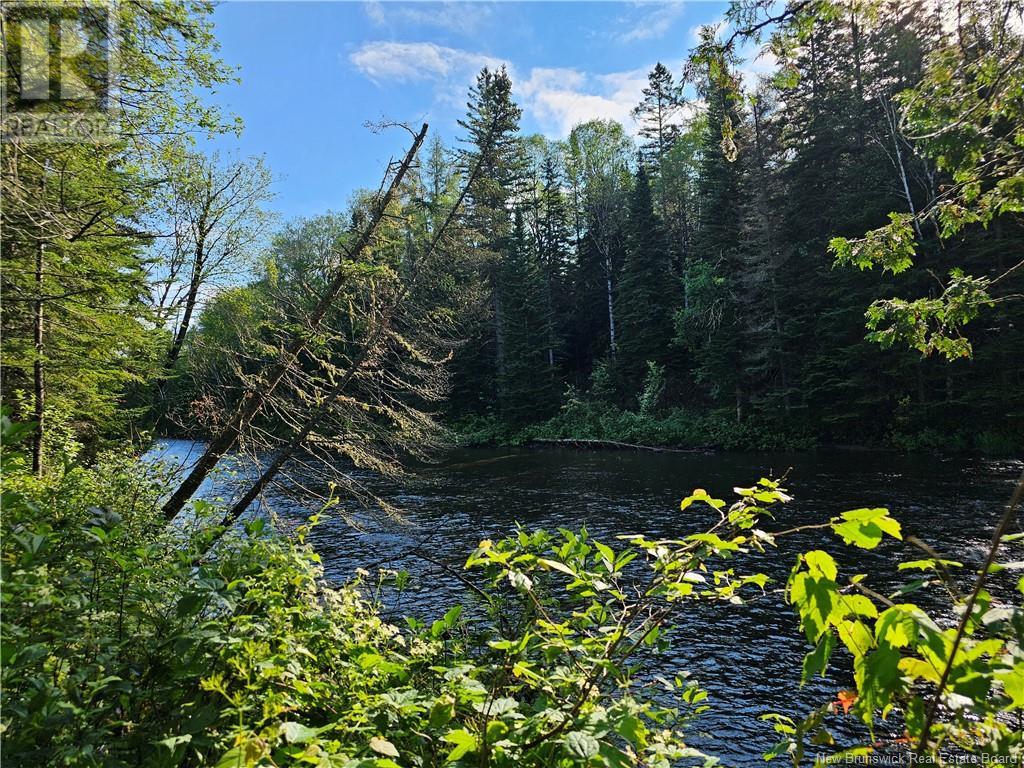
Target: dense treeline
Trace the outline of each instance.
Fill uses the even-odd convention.
[[[1013,89],[1001,125],[961,121],[971,134],[929,135],[924,86],[943,104],[941,72],[987,55],[1010,64],[1016,33],[995,7],[975,3],[954,32],[939,3],[846,5],[811,15],[801,6],[777,25],[771,45],[777,71],[752,81],[740,60],[699,55],[715,42],[713,30],[679,71],[657,64],[630,127],[599,119],[576,126],[563,142],[522,134],[514,84],[504,70],[482,72],[471,92],[458,146],[422,145],[358,258],[347,252],[374,220],[379,196],[362,192],[346,213],[330,213],[272,228],[270,173],[259,160],[202,155],[181,128],[226,131],[231,123],[195,99],[163,111],[158,105],[185,88],[212,87],[228,77],[203,14],[122,11],[126,27],[187,39],[195,55],[179,63],[161,49],[132,51],[123,77],[152,85],[159,98],[120,105],[123,121],[137,129],[96,151],[82,145],[14,145],[5,154],[4,401],[41,425],[34,452],[39,465],[44,443],[142,430],[214,435],[297,331],[340,271],[350,273],[328,311],[278,391],[243,432],[253,450],[273,448],[323,393],[322,374],[343,372],[360,356],[349,397],[331,400],[337,417],[304,442],[394,470],[403,450],[437,444],[439,415],[470,438],[586,437],[746,447],[849,443],[1005,453],[1017,447],[1022,430],[1021,319],[1020,221],[1015,205],[985,203],[986,218],[943,202],[948,190],[986,189],[993,180],[966,176],[963,168],[1013,156]],[[833,237],[857,238],[891,222],[915,243],[917,267],[875,272],[829,247]],[[972,275],[1003,276],[997,301],[976,294]],[[391,381],[375,375],[374,363],[382,353],[404,371]],[[362,351],[385,324],[391,351]],[[400,311],[384,310],[389,295],[402,297]],[[960,326],[981,312],[966,342]],[[922,298],[904,306],[892,294]]]
[[[491,306],[454,362],[456,416],[483,415],[517,427],[553,415],[560,404],[570,403],[546,433],[598,437],[603,406],[645,413],[684,409],[673,417],[684,422],[715,414],[703,435],[708,442],[727,440],[722,433],[771,432],[780,443],[819,441],[1007,451],[1017,444],[1022,425],[1021,304],[1007,301],[990,311],[973,337],[973,353],[948,362],[943,355],[896,347],[886,350],[866,338],[864,310],[874,301],[895,293],[927,296],[942,293],[941,279],[953,268],[1000,273],[1014,264],[1022,232],[1018,217],[1007,214],[941,242],[932,224],[920,225],[918,253],[925,268],[889,277],[835,266],[828,242],[836,236],[857,237],[888,222],[890,213],[921,212],[953,178],[909,141],[900,120],[899,94],[920,84],[926,57],[947,42],[935,5],[895,2],[874,16],[855,9],[815,23],[801,45],[780,57],[776,76],[733,86],[694,61],[678,79],[659,63],[635,113],[641,134],[635,144],[616,123],[594,122],[578,126],[564,143],[524,136],[515,172],[503,180],[509,201],[502,210],[488,282]],[[603,429],[633,429],[620,415],[606,420]],[[482,114],[488,105],[473,101],[469,114]],[[726,78],[738,78],[740,62],[733,62]],[[1005,292],[1020,292],[1020,274]]]

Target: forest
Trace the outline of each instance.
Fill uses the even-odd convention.
[[[1024,759],[1024,537],[1018,515],[1024,481],[1003,482],[989,511],[955,512],[954,552],[928,542],[929,524],[863,502],[839,479],[826,494],[844,507],[789,511],[800,495],[783,471],[820,451],[881,452],[883,463],[938,456],[973,477],[1019,475],[1024,436],[1024,7],[1019,0],[735,0],[676,59],[654,65],[628,123],[592,118],[558,138],[524,132],[519,86],[507,66],[484,66],[469,85],[455,136],[418,122],[372,125],[396,147],[377,188],[352,189],[348,208],[286,219],[275,211],[275,171],[264,158],[217,150],[246,129],[213,95],[240,75],[220,54],[213,2],[173,0],[75,6],[5,5],[0,328],[2,335],[2,751],[13,766],[341,766],[345,768],[710,765],[776,759],[796,766],[848,761],[1021,764]],[[392,531],[418,522],[385,482],[414,489],[420,472],[453,456],[482,462],[575,445],[620,446],[689,455],[752,454],[767,468],[718,488],[680,487],[677,517],[649,517],[649,528],[574,526],[516,512],[526,500],[508,492],[499,535],[473,529],[469,551],[410,544],[402,553],[430,562],[452,586],[426,584],[364,538],[342,568],[319,546],[331,516],[360,531]],[[716,697],[670,655],[690,614],[727,636],[733,609],[776,603],[792,618],[800,703],[752,720],[772,743],[765,750],[698,735]],[[102,79],[106,133],[100,141],[28,133],[20,109],[48,132],[89,100],[27,96],[34,60],[69,49],[70,19],[91,35],[115,28],[117,46],[83,42],[74,71],[89,84]],[[195,455],[178,465],[151,458],[162,440],[188,443]],[[436,587],[448,604],[415,603]],[[772,65],[752,74],[750,50]],[[61,91],[53,63],[44,87]]]

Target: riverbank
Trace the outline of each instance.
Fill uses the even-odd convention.
[[[932,426],[915,429],[894,427],[885,434],[827,434],[793,421],[752,419],[737,423],[733,415],[717,411],[696,411],[685,409],[671,409],[651,414],[620,409],[606,404],[576,400],[567,404],[553,417],[545,421],[524,425],[510,424],[493,415],[464,418],[450,425],[461,447],[542,445],[557,441],[585,448],[602,444],[610,448],[617,444],[630,449],[698,451],[797,451],[821,449],[876,450],[949,455],[973,455],[994,458],[1015,458],[1024,453],[1022,439],[1009,433],[954,431]]]

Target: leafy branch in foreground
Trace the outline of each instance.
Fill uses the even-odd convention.
[[[995,530],[992,543],[968,597],[961,596],[950,571],[963,565],[939,558],[927,547],[927,559],[902,562],[898,570],[922,570],[947,586],[958,621],[949,627],[947,617],[933,617],[915,603],[903,602],[907,596],[932,582],[920,578],[887,597],[866,586],[866,574],[854,574],[843,582],[836,559],[820,549],[802,554],[788,581],[786,595],[799,614],[807,639],[814,647],[803,663],[803,682],[826,671],[832,653],[840,642],[852,656],[855,689],[840,692],[837,701],[818,708],[800,722],[783,715],[767,715],[784,739],[765,757],[790,756],[794,765],[800,765],[808,745],[836,745],[824,717],[840,707],[866,723],[872,736],[867,744],[844,748],[829,757],[826,762],[854,759],[893,747],[943,763],[950,755],[973,755],[1018,765],[1024,755],[1024,731],[1020,727],[1024,703],[1024,609],[1002,601],[985,588],[991,575],[1020,563],[997,563],[1000,548],[1022,540],[1023,534],[1009,534],[1024,487],[1023,477]],[[848,543],[871,550],[886,536],[901,538],[900,525],[883,509],[864,509],[846,513],[830,527]],[[896,711],[902,717],[906,734],[889,745],[875,736],[875,723]],[[1024,595],[1023,577],[1015,588]]]
[[[521,531],[508,539],[480,542],[459,577],[471,593],[431,622],[408,618],[403,629],[390,623],[383,597],[409,585],[404,572],[366,573],[338,589],[329,584],[307,535],[317,516],[286,538],[258,519],[224,536],[216,559],[195,564],[223,510],[203,502],[182,526],[166,526],[158,503],[164,477],[123,454],[104,457],[94,471],[70,462],[62,470],[37,479],[15,444],[31,432],[3,421],[3,744],[6,757],[19,765],[51,761],[73,766],[267,766],[543,768],[709,765],[715,760],[690,747],[687,735],[711,702],[705,689],[665,655],[675,619],[696,601],[739,612],[746,601],[772,599],[766,576],[742,570],[743,557],[767,552],[783,537],[813,530],[830,531],[850,545],[871,549],[904,537],[899,524],[883,509],[857,509],[820,523],[771,531],[772,509],[790,499],[778,482],[762,479],[729,504],[699,489],[681,503],[710,510],[714,523],[702,532],[669,540],[625,535],[615,547],[580,532]],[[909,590],[947,580],[957,564],[929,555],[900,567],[934,574],[889,597],[878,594],[861,574],[843,578],[835,558],[819,549],[801,554],[785,589],[814,648],[803,665],[805,679],[821,673],[841,643],[852,656],[855,687],[800,721],[785,713],[770,718],[785,738],[774,751],[801,765],[808,745],[837,750],[837,756],[918,747],[923,754],[963,752],[1019,760],[1024,747],[1016,719],[1024,707],[1024,655],[1021,650],[1022,611],[979,586],[969,592],[959,629],[906,601]],[[906,734],[886,742],[871,734],[860,744],[837,746],[827,729],[840,717],[855,717],[868,727],[899,712]],[[996,537],[1001,549],[1022,538],[1002,526]],[[993,553],[982,572],[999,570]]]
[[[928,55],[921,83],[896,96],[903,123],[898,128],[921,156],[931,163],[944,181],[935,195],[917,213],[891,213],[889,223],[858,238],[835,237],[829,245],[837,265],[855,265],[862,269],[876,266],[896,274],[913,266],[926,226],[934,230],[937,240],[955,245],[969,227],[998,226],[1001,216],[1012,223],[1024,210],[1024,157],[1020,128],[1024,114],[1024,38],[1020,33],[1023,9],[1013,0],[986,2],[974,0],[941,11],[948,17],[949,35]],[[1009,267],[999,255],[990,274],[971,277],[958,268],[951,270],[938,295],[915,300],[885,299],[874,302],[867,312],[869,337],[887,346],[899,341],[927,354],[936,352],[948,359],[971,356],[973,346],[960,330],[995,302],[1022,298],[1013,278],[1024,265],[1019,254],[1009,254]]]

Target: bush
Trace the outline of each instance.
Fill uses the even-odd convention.
[[[463,577],[475,599],[427,623],[410,619],[402,629],[385,621],[382,598],[408,583],[405,573],[364,574],[338,589],[326,583],[304,525],[291,538],[272,533],[259,519],[228,533],[211,524],[217,510],[199,502],[190,527],[166,527],[159,513],[160,474],[115,453],[91,469],[71,465],[40,480],[24,473],[24,458],[10,451],[20,429],[5,422],[3,433],[3,750],[12,765],[127,766],[263,766],[564,768],[645,766],[659,768],[710,761],[685,744],[686,727],[705,709],[706,693],[683,672],[663,665],[664,629],[677,603],[712,602],[724,610],[765,593],[767,578],[742,571],[742,556],[770,551],[780,533],[765,531],[773,506],[790,500],[778,483],[763,478],[729,505],[698,489],[680,506],[703,505],[719,517],[710,530],[669,541],[631,536],[614,548],[581,532],[522,532],[501,541],[484,540],[469,557]],[[804,679],[824,671],[837,644],[847,647],[857,687],[802,718],[790,712],[769,716],[782,739],[772,754],[793,758],[834,743],[826,729],[836,717],[854,716],[869,726],[895,708],[906,715],[905,742],[921,740],[925,754],[954,749],[1019,761],[1024,738],[1012,721],[1024,707],[1024,610],[998,603],[981,585],[956,601],[966,619],[945,630],[916,606],[876,594],[821,549],[801,555],[784,590],[812,647],[804,665]],[[813,526],[866,549],[901,537],[900,525],[883,509],[859,509]],[[929,557],[900,567],[926,573],[899,594],[944,581],[958,564]],[[671,707],[654,700],[647,682],[655,670],[672,687]],[[854,754],[872,751],[873,737]]]
[[[546,422],[527,428],[516,437],[518,441],[534,439],[587,439],[606,440],[656,446],[700,448],[719,448],[729,450],[791,450],[813,447],[814,441],[810,436],[788,425],[753,421],[737,424],[731,415],[715,413],[697,413],[682,409],[672,409],[659,414],[627,411],[602,402],[584,399],[571,392],[567,402],[556,416]]]

